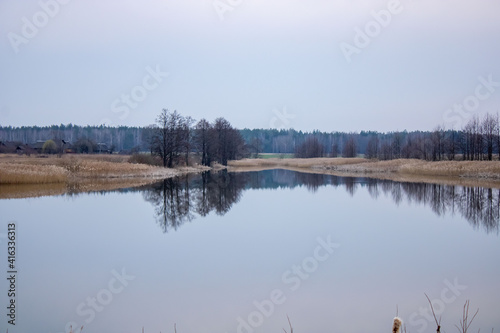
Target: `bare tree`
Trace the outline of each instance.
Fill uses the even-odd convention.
[[[335,158],[338,157],[339,153],[339,145],[337,141],[334,141],[332,145],[331,153],[330,156]]]
[[[493,158],[493,151],[496,137],[498,120],[494,116],[487,114],[482,122],[482,130],[484,143],[486,147],[487,154],[487,158],[490,162]]]
[[[187,167],[189,164],[189,154],[191,150],[192,135],[191,128],[195,120],[189,116],[188,116],[186,117],[185,117],[180,125],[180,136],[181,144],[183,147],[185,155],[185,163]]]
[[[262,151],[262,141],[261,139],[257,137],[253,137],[250,142],[250,149],[253,154],[255,154],[255,157],[259,157],[258,156]],[[282,138],[281,136],[277,138]]]
[[[474,156],[473,156],[472,152],[473,134],[473,129],[471,124],[469,121],[463,128],[461,133],[460,146],[461,149],[463,153],[463,159],[466,160],[472,160]]]
[[[377,158],[379,153],[379,139],[377,135],[372,135],[374,136],[371,136],[367,144],[366,152],[365,153],[365,157],[369,159]]]
[[[446,134],[445,139],[445,147],[444,145],[445,150],[448,160],[454,160],[457,152],[458,147],[458,143],[457,142],[459,137],[457,131],[453,130],[449,130]]]
[[[227,165],[228,160],[236,159],[244,154],[244,141],[239,131],[233,128],[229,122],[221,117],[216,119],[213,125],[210,137],[213,144],[215,157],[218,162],[223,165]]]
[[[308,137],[305,142],[297,146],[295,153],[295,157],[300,158],[309,158],[322,157],[324,152],[324,148],[323,146],[316,137]]]
[[[391,146],[392,150],[392,158],[397,159],[401,157],[401,151],[403,143],[403,137],[401,133],[399,132],[395,132],[393,135]]]
[[[496,115],[496,120],[497,122],[496,127],[496,131],[497,149],[499,161],[500,159],[500,117],[498,113]]]
[[[385,160],[389,160],[393,158],[392,156],[392,152],[393,152],[391,143],[386,141],[381,144],[380,153],[380,159]]]
[[[153,134],[151,151],[162,159],[163,166],[171,168],[177,160],[183,149],[184,143],[183,136],[184,138],[184,131],[186,126],[185,122],[185,118],[180,115],[177,111],[171,112],[167,109],[163,109],[156,121],[156,126]]]
[[[196,149],[201,155],[201,164],[206,166],[210,166],[212,154],[210,152],[212,148],[210,131],[212,131],[212,126],[206,119],[202,119],[195,125],[194,141]]]
[[[482,127],[478,116],[476,115],[467,123],[463,129],[462,145],[464,152],[464,159],[469,160],[480,160],[484,158],[485,146],[485,141],[483,135],[483,125]]]
[[[439,126],[437,126],[434,130],[431,135],[432,153],[432,160],[434,161],[441,160],[444,153],[445,139],[445,135],[443,127]]]
[[[356,142],[352,136],[346,141],[346,142],[344,146],[343,153],[343,157],[351,158],[357,156],[357,147]]]
[[[214,139],[216,150],[216,157],[218,162],[223,165],[227,165],[227,162],[229,158],[229,133],[231,129],[231,124],[225,119],[220,117],[215,120],[213,127],[214,131],[213,139]]]
[[[485,148],[483,134],[481,123],[478,116],[474,116],[472,120],[473,136],[473,142],[475,158],[476,160],[480,160],[484,158],[484,151],[485,153],[484,146]]]

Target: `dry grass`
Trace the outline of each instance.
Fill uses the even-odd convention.
[[[432,162],[413,159],[401,159],[386,161],[369,160],[361,158],[315,158],[313,159],[273,159],[261,160],[249,159],[229,162],[230,170],[238,172],[265,170],[278,168],[303,172],[329,174],[340,176],[366,177],[401,181],[452,184],[466,186],[480,186],[500,188],[500,162],[496,161],[446,161]]]
[[[65,155],[61,157],[54,156],[44,157],[33,157],[13,155],[0,155],[0,184],[41,184],[64,183],[75,183],[87,181],[94,181],[114,179],[122,180],[131,179],[158,179],[170,177],[181,174],[201,171],[207,168],[199,167],[168,169],[160,167],[143,164],[138,164],[128,163],[130,157],[118,155]]]
[[[241,168],[260,168],[264,169],[277,168],[298,168],[355,173],[397,173],[413,175],[443,176],[500,179],[500,162],[496,161],[446,161],[432,162],[413,159],[401,159],[386,161],[377,161],[360,158],[314,158],[310,159],[266,159],[268,160],[247,159],[236,161],[232,161],[228,164],[234,169],[237,170]]]
[[[61,167],[53,165],[34,165],[14,163],[0,163],[0,184],[24,184],[28,183],[33,184],[40,184],[63,183],[67,181],[69,172],[65,169]]]
[[[500,179],[500,162],[496,161],[443,161],[435,162],[416,161],[401,166],[399,172],[406,174],[436,175],[441,176],[448,176],[470,178]]]

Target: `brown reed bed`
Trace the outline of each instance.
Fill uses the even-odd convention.
[[[140,186],[157,180],[190,173],[195,173],[209,169],[201,166],[189,167],[180,167],[172,169],[138,163],[129,163],[130,156],[118,155],[78,155],[48,156],[39,155],[35,156],[0,155],[0,198],[29,197],[47,195],[56,195],[75,190],[79,192],[84,191],[109,190],[134,186]]]
[[[247,168],[303,168],[319,170],[327,170],[356,173],[396,173],[441,176],[469,177],[476,178],[489,178],[500,179],[500,161],[436,161],[436,162],[413,159],[400,159],[385,161],[372,160],[361,158],[312,158],[310,159],[246,159],[235,161],[230,161],[229,165],[234,169]]]
[[[414,182],[438,183],[468,186],[482,186],[500,188],[500,161],[439,161],[435,162],[412,159],[401,159],[386,161],[371,160],[360,158],[314,158],[312,159],[247,159],[229,162],[229,170],[237,172],[256,171],[270,169],[283,169],[311,173],[331,174],[339,176],[362,177]]]

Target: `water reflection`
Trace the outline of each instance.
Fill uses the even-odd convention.
[[[223,215],[229,211],[234,203],[237,203],[241,197],[244,188],[246,184],[245,175],[232,173],[223,171],[219,172],[205,172],[200,175],[166,179],[149,187],[144,191],[143,195],[146,201],[151,202],[155,208],[156,219],[165,233],[170,229],[177,230],[178,227],[194,218],[195,213],[201,216],[205,216],[214,211],[219,215]]]
[[[343,187],[353,197],[358,189],[366,189],[372,198],[377,199],[382,194],[391,198],[398,205],[404,201],[420,204],[431,208],[433,212],[439,216],[447,214],[461,214],[475,229],[482,228],[488,233],[495,231],[498,235],[500,216],[500,189],[419,183],[409,183],[358,177],[340,177],[329,175],[302,173],[285,170],[268,170],[258,172],[230,173],[226,171],[208,172],[198,175],[167,179],[152,186],[140,188],[143,193],[144,198],[154,206],[157,221],[165,233],[171,229],[176,230],[183,224],[192,220],[197,216],[205,216],[213,211],[219,215],[223,215],[229,211],[233,205],[239,201],[245,189],[270,189],[304,187],[313,192],[324,186]]]
[[[435,214],[439,216],[447,214],[460,214],[475,228],[483,227],[487,233],[494,231],[498,233],[500,216],[500,190],[480,187],[467,187],[435,184],[417,183],[403,183],[384,180],[369,180],[367,183],[369,194],[376,199],[381,191],[385,194],[390,194],[395,203],[399,204],[403,199],[430,207]]]

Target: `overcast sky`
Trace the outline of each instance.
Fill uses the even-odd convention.
[[[222,115],[238,128],[293,128],[302,130],[343,131],[378,130],[429,130],[438,125],[460,128],[471,115],[500,112],[500,0],[389,0],[338,0],[141,0],[57,0],[0,0],[0,125],[100,124],[115,125],[150,125],[162,108],[175,109],[182,114],[210,120]],[[464,104],[462,111],[454,104]]]

